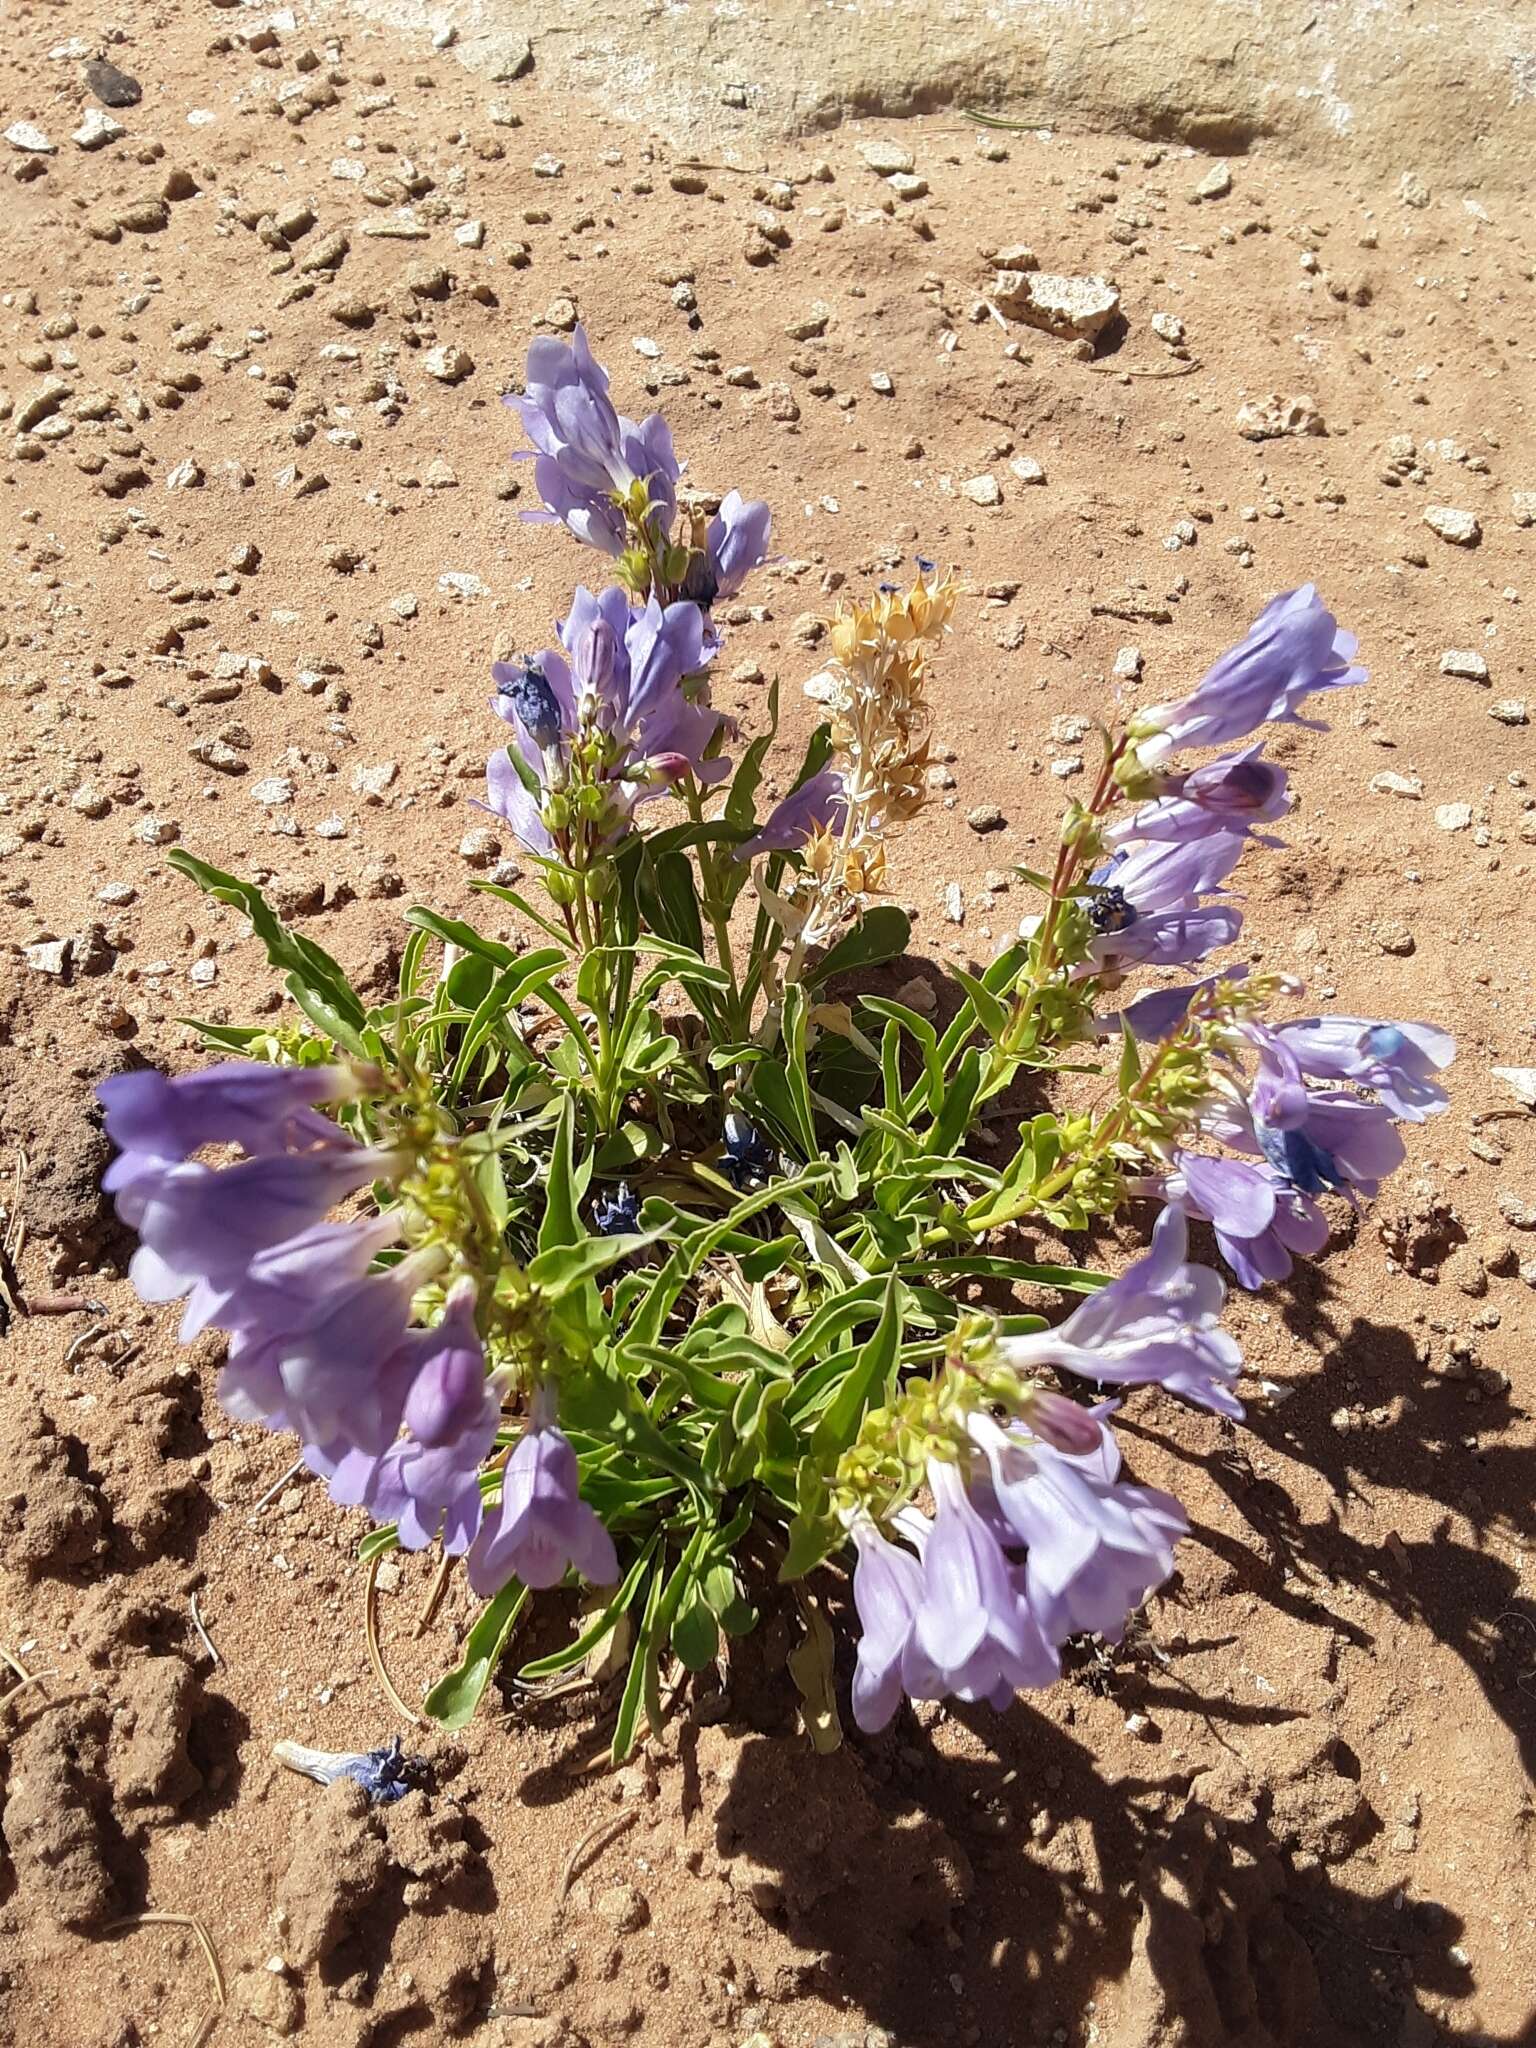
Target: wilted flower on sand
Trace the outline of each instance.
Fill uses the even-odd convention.
[[[424,1760],[404,1757],[400,1736],[395,1735],[382,1745],[368,1752],[358,1753],[325,1751],[285,1740],[274,1743],[273,1756],[292,1769],[328,1786],[344,1776],[356,1781],[374,1804],[387,1804],[402,1798],[425,1769]]]
[[[1249,735],[1264,723],[1316,724],[1299,716],[1299,705],[1310,695],[1364,682],[1366,671],[1353,665],[1358,644],[1318,599],[1315,586],[1310,583],[1276,598],[1263,611],[1241,643],[1220,658],[1186,699],[1137,714],[1127,725],[1144,763],[1163,761],[1174,748],[1228,745]]]

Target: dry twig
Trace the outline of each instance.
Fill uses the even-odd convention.
[[[583,1855],[591,1848],[604,1849],[639,1818],[638,1809],[632,1807],[614,1816],[606,1817],[586,1833],[575,1846],[566,1860],[559,1892],[560,1901],[564,1901],[569,1893]]]
[[[103,1934],[125,1931],[135,1931],[148,1926],[180,1927],[189,1930],[195,1935],[207,1962],[214,1986],[215,2008],[204,2019],[193,2039],[191,2048],[202,2048],[210,2036],[220,2016],[227,2008],[227,1994],[222,1970],[206,1926],[196,1916],[156,1912],[144,1912],[108,1923],[102,1930]]]
[[[365,1581],[365,1636],[369,1660],[375,1676],[396,1712],[411,1726],[420,1726],[422,1719],[403,1699],[392,1682],[384,1665],[378,1640],[377,1573],[385,1553],[379,1552],[369,1559]]]

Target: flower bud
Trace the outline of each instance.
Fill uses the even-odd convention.
[[[1048,1389],[1036,1387],[1029,1390],[1021,1417],[1033,1434],[1063,1454],[1084,1455],[1098,1448],[1102,1426],[1086,1409],[1066,1396]]]

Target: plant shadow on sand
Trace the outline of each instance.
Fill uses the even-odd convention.
[[[1367,1542],[1342,1527],[1337,1511],[1311,1521],[1283,1486],[1255,1475],[1244,1457],[1221,1454],[1204,1462],[1210,1477],[1264,1540],[1265,1558],[1207,1529],[1199,1532],[1265,1600],[1293,1616],[1371,1641],[1363,1625],[1323,1611],[1297,1592],[1297,1580],[1368,1586],[1370,1597],[1424,1627],[1460,1656],[1516,1742],[1528,1777],[1536,1770],[1536,1695],[1528,1688],[1536,1650],[1536,1615],[1515,1569],[1490,1546],[1527,1545],[1536,1534],[1536,1446],[1510,1441],[1511,1425],[1525,1419],[1505,1388],[1464,1365],[1458,1377],[1432,1372],[1420,1360],[1414,1338],[1399,1326],[1336,1313],[1327,1272],[1299,1266],[1289,1283],[1269,1297],[1308,1356],[1282,1408],[1250,1411],[1246,1427],[1253,1437],[1320,1475],[1340,1505],[1391,1491],[1444,1507],[1445,1513],[1426,1539]],[[1349,1393],[1385,1417],[1381,1424],[1336,1428],[1334,1416]],[[1471,1525],[1471,1542],[1451,1535],[1456,1515]]]
[[[1088,1745],[1023,1701],[1009,1714],[951,1706],[963,1734],[936,1749],[930,1708],[814,1764],[823,1783],[806,1799],[808,1762],[791,1741],[735,1734],[730,1749],[696,1729],[683,1736],[716,1759],[713,1793],[695,1790],[736,1886],[803,1951],[817,1990],[887,2028],[898,2043],[1078,2040],[1088,2018],[1105,2042],[1177,2042],[1180,2048],[1355,2048],[1364,2042],[1410,2048],[1438,2040],[1437,2013],[1484,2048],[1512,2048],[1531,2039],[1534,2014],[1508,2035],[1465,2031],[1492,1965],[1467,1964],[1458,1916],[1358,1851],[1387,1830],[1357,1755],[1324,1721],[1286,1706],[1200,1695],[1167,1661],[1142,1656],[1134,1626],[1125,1656],[1136,1660],[1140,1711],[1199,1714],[1213,1740],[1156,1772],[1110,1774]],[[1408,1330],[1334,1311],[1327,1273],[1304,1268],[1277,1301],[1306,1358],[1287,1401],[1260,1409],[1206,1451],[1121,1416],[1128,1453],[1138,1436],[1204,1471],[1259,1542],[1201,1522],[1189,1539],[1227,1569],[1233,1590],[1374,1659],[1372,1602],[1425,1629],[1462,1659],[1529,1768],[1536,1751],[1536,1700],[1527,1689],[1536,1633],[1525,1624],[1519,1577],[1491,1543],[1529,1540],[1536,1520],[1536,1451],[1507,1440],[1518,1413],[1491,1384],[1429,1372]],[[1444,1507],[1427,1536],[1369,1541],[1343,1527],[1340,1506],[1390,1491]],[[1319,1514],[1253,1467],[1248,1442],[1316,1472],[1338,1505]],[[1341,1431],[1333,1418],[1353,1398],[1387,1418]],[[1242,1756],[1243,1733],[1291,1724],[1283,1743]],[[1342,1866],[1381,1872],[1379,1886],[1341,1881]],[[1362,1590],[1347,1614],[1325,1596],[1330,1587]],[[1472,1540],[1452,1536],[1453,1514],[1471,1523]],[[1184,1656],[1223,1645],[1185,1641]]]
[[[1322,1861],[1296,1857],[1275,1800],[1235,1762],[1106,1779],[1089,1748],[1025,1705],[1006,1716],[960,1708],[964,1754],[940,1753],[910,1726],[863,1752],[853,1746],[816,1766],[832,1781],[810,1809],[803,1765],[784,1742],[748,1737],[731,1763],[727,1795],[712,1816],[720,1854],[746,1860],[753,1901],[813,1958],[816,1989],[886,2027],[902,2048],[937,2042],[1161,2041],[1187,2048],[1335,2048],[1433,2042],[1438,2032],[1417,1997],[1441,2003],[1468,1995],[1470,1978],[1453,1953],[1462,1923],[1434,1902],[1399,1903],[1392,1883],[1373,1893],[1338,1884]],[[1019,1809],[1042,1799],[1027,1843]]]

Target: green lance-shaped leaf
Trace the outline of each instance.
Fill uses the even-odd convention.
[[[429,1714],[448,1729],[464,1727],[472,1717],[506,1649],[511,1633],[528,1595],[528,1588],[512,1579],[484,1606],[469,1632],[460,1664],[437,1682],[428,1693],[424,1703]]]
[[[367,1013],[338,962],[327,951],[282,923],[258,887],[214,867],[178,847],[168,855],[169,864],[212,897],[244,911],[270,962],[287,976],[290,993],[321,1030],[351,1052],[363,1056],[362,1030]]]
[[[874,1331],[856,1355],[847,1375],[821,1414],[812,1438],[813,1453],[830,1464],[854,1439],[867,1409],[886,1397],[899,1356],[903,1325],[899,1280],[893,1273],[887,1281],[880,1317]]]

